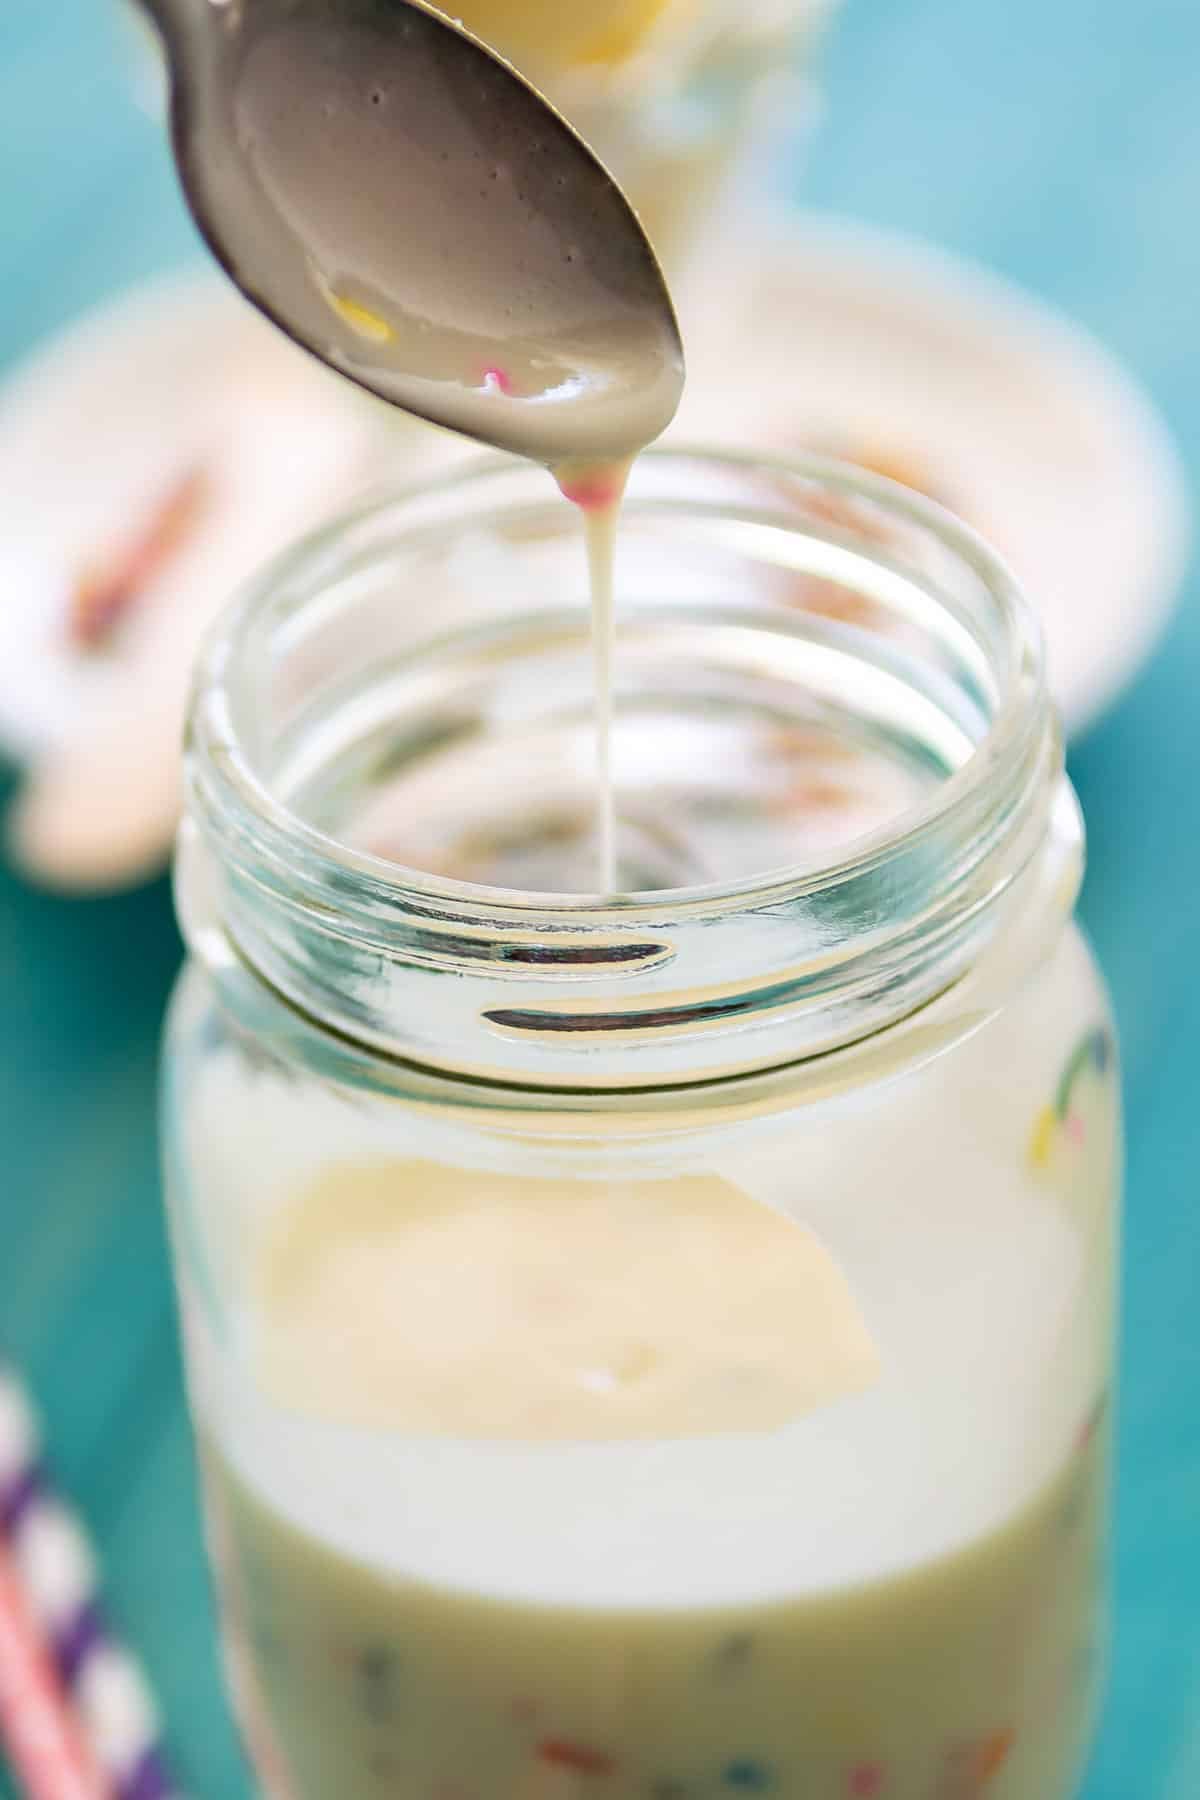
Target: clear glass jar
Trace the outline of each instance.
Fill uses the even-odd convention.
[[[1118,1108],[1114,1049],[1103,987],[1071,918],[1082,839],[1028,614],[1002,569],[970,532],[916,496],[857,470],[659,453],[636,466],[620,543],[617,762],[624,894],[591,894],[589,619],[578,524],[542,472],[507,464],[368,506],[279,560],[227,619],[203,661],[192,717],[177,891],[191,958],[172,1007],[164,1093],[169,1200],[187,1359],[231,1688],[263,1788],[298,1800],[599,1794],[658,1798],[776,1792],[806,1800],[1067,1800],[1079,1777],[1101,1679]]]

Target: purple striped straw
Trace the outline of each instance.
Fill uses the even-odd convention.
[[[113,1633],[100,1600],[97,1564],[80,1521],[53,1488],[43,1455],[35,1411],[26,1390],[10,1364],[0,1361],[0,1538],[7,1544],[31,1609],[92,1752],[116,1800],[181,1800],[181,1792],[171,1773],[163,1747],[157,1709],[139,1664]]]

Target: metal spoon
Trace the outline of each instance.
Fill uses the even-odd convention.
[[[161,32],[171,73],[173,145],[182,184],[195,221],[217,258],[248,298],[298,343],[380,397],[441,425],[547,463],[628,456],[658,435],[676,411],[683,383],[682,344],[665,281],[637,217],[599,160],[542,97],[485,45],[420,0],[141,0]]]

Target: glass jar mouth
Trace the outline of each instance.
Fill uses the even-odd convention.
[[[473,460],[448,483],[445,476],[380,491],[300,540],[268,565],[235,601],[211,633],[199,663],[189,724],[189,748],[212,764],[230,802],[255,821],[266,838],[286,843],[337,875],[412,891],[433,899],[485,904],[518,925],[530,915],[571,918],[614,909],[635,917],[639,908],[744,906],[749,898],[785,887],[790,892],[819,887],[876,862],[904,840],[912,840],[966,809],[1029,735],[1040,730],[1045,698],[1041,628],[1007,566],[975,531],[933,500],[888,478],[830,458],[809,456],[763,458],[747,452],[650,448],[640,462],[740,471],[816,483],[874,504],[930,532],[978,578],[995,605],[1003,641],[993,653],[999,698],[986,732],[959,768],[897,817],[856,838],[823,863],[782,863],[739,878],[609,894],[514,888],[437,874],[359,849],[312,825],[276,795],[255,770],[245,727],[245,710],[236,693],[237,671],[258,655],[265,610],[275,611],[272,629],[285,629],[290,608],[308,604],[312,564],[323,562],[342,537],[391,513],[456,493],[464,510],[495,481],[512,481],[514,460],[489,454]],[[777,631],[800,630],[781,618]],[[547,489],[549,505],[560,504]]]
[[[677,650],[684,619],[764,681],[778,661],[799,693],[858,664],[883,696],[871,729],[892,733],[896,695],[911,692],[923,711],[940,777],[894,815],[818,856],[781,861],[730,877],[602,893],[509,886],[425,870],[345,839],[280,785],[284,743],[295,770],[298,740],[354,706],[371,671],[371,651],[330,679],[355,625],[401,618],[435,557],[471,539],[467,585],[507,562],[527,573],[549,532],[553,554],[582,558],[575,523],[542,470],[488,457],[452,477],[372,498],[275,560],[220,623],[201,660],[190,721],[187,767],[191,812],[217,875],[212,910],[244,959],[288,998],[342,1032],[390,1052],[485,1079],[619,1085],[702,1079],[833,1049],[919,1007],[962,974],[1044,840],[1062,755],[1046,700],[1038,629],[1008,570],[969,527],[909,488],[830,460],[670,449],[650,451],[636,465],[622,527],[676,592],[636,616]],[[396,648],[406,705],[458,657],[488,678],[557,613],[492,605],[491,616]],[[433,971],[467,978],[457,1031],[412,1030],[402,1018]],[[875,608],[887,631],[819,606],[790,611],[775,591],[740,591],[763,570]],[[705,582],[719,565],[724,585],[696,611],[675,564]],[[656,533],[685,547],[654,565]],[[480,532],[507,532],[479,551]],[[447,1009],[447,987],[429,1002]]]

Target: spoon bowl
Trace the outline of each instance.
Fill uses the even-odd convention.
[[[445,427],[548,464],[626,456],[658,436],[674,415],[682,391],[684,355],[664,277],[639,221],[605,167],[550,104],[484,43],[418,0],[142,0],[161,32],[171,73],[173,146],[185,194],[202,236],[242,292],[297,343],[379,397]]]

